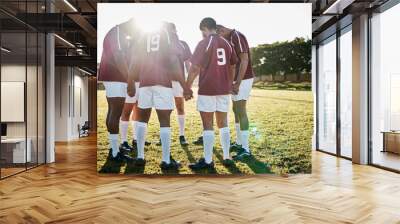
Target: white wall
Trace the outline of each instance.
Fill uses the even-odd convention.
[[[55,111],[56,126],[55,141],[70,141],[79,138],[78,125],[83,125],[88,119],[88,78],[81,72],[78,69],[70,67],[56,67],[56,76]]]

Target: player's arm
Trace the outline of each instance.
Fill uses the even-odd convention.
[[[233,64],[229,66],[230,70],[229,68],[230,73],[230,77],[232,81],[232,83],[235,77],[236,68],[236,64]]]
[[[239,56],[240,62],[239,69],[239,73],[237,78],[236,83],[240,84],[245,75],[247,68],[249,62],[248,53],[240,53]]]
[[[190,60],[186,60],[184,63],[184,65],[186,69],[186,71],[189,71],[191,65]]]
[[[135,46],[141,46],[139,47],[132,47],[131,51],[134,51],[136,54],[137,55],[135,60],[133,60],[130,62],[132,65],[128,72],[128,86],[127,91],[129,96],[133,97],[134,96],[136,91],[138,91],[135,88],[135,81],[138,80],[139,80],[140,71],[140,67],[142,62],[142,57],[144,53],[142,47],[143,46],[142,39],[140,39],[136,42]]]
[[[139,63],[135,63],[137,64],[134,64],[128,74],[128,84],[127,91],[129,96],[132,97],[134,96],[136,91],[138,91],[135,88],[135,80],[139,80],[139,67],[140,67]]]
[[[178,81],[183,88],[185,88],[185,80],[184,71],[182,71],[180,64],[179,57],[176,55],[172,55],[170,59],[172,69],[172,72],[170,73],[172,80],[174,80]]]
[[[190,90],[192,87],[193,83],[196,78],[200,73],[200,67],[198,65],[192,64],[190,67],[187,82],[186,80],[186,85]]]
[[[184,65],[186,69],[186,70],[188,73],[191,65],[190,58],[192,57],[192,53],[189,46],[188,46],[186,42],[183,42],[183,43],[185,47],[185,54]]]

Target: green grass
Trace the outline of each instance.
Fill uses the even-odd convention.
[[[264,82],[260,81],[256,83],[253,86],[259,89],[274,90],[295,90],[293,91],[300,90],[307,90],[307,91],[311,90],[311,83],[309,82],[303,82],[297,83],[286,81],[288,82]]]
[[[270,90],[254,88],[248,104],[248,113],[250,121],[250,145],[254,158],[241,162],[235,162],[234,166],[228,169],[222,165],[222,150],[219,143],[219,134],[216,128],[216,145],[214,151],[215,170],[203,171],[199,174],[215,173],[220,174],[249,174],[272,173],[280,174],[297,173],[311,173],[311,139],[313,128],[313,107],[312,92],[306,91]],[[163,174],[159,166],[161,155],[161,146],[155,145],[159,138],[159,128],[156,114],[153,110],[149,125],[147,140],[154,143],[150,146],[145,147],[145,158],[147,162],[144,169],[139,169],[128,164],[117,164],[107,161],[108,149],[108,143],[105,122],[107,107],[104,91],[100,90],[98,94],[98,139],[97,168],[100,173],[152,174]],[[171,171],[167,174],[195,174],[192,170],[188,168],[188,164],[202,157],[203,153],[202,147],[191,144],[185,148],[180,147],[178,140],[178,127],[175,110],[172,114],[172,139],[171,152],[174,159],[181,161],[182,167],[177,171]],[[196,99],[186,102],[185,106],[186,114],[186,139],[192,143],[200,135],[202,131],[200,118],[195,106]],[[230,120],[231,138],[234,139],[234,129],[233,112],[229,113]]]

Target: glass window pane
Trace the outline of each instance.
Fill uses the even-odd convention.
[[[336,153],[336,41],[334,36],[327,41],[319,46],[318,51],[318,149],[325,151],[332,153]]]
[[[400,83],[400,66],[398,54],[400,51],[400,33],[393,27],[398,27],[398,21],[400,21],[400,5],[397,5],[392,8],[380,14],[374,15],[371,20],[372,28],[372,78],[371,82],[372,88],[372,111],[371,115],[372,123],[372,163],[393,169],[400,170],[400,113],[399,109]]]
[[[28,32],[27,35],[27,72],[27,83],[26,81],[27,89],[27,97],[26,101],[27,105],[27,136],[28,150],[30,150],[30,160],[28,164],[28,168],[33,167],[37,165],[38,156],[37,129],[38,125],[37,100],[38,99],[37,92],[38,88],[37,86],[38,82],[37,81],[38,69],[37,65],[38,61],[38,48],[37,50],[38,42],[38,37],[36,32]]]
[[[38,110],[38,164],[42,164],[45,163],[45,79],[45,56],[46,58],[45,49],[45,35],[39,32],[38,39],[39,37],[38,46],[38,60],[39,58],[38,67],[38,80],[37,78],[38,86],[38,106],[37,104]]]
[[[26,32],[14,33],[2,33],[1,35],[1,48],[7,50],[1,50],[1,120],[2,128],[1,151],[1,167],[2,178],[25,170],[26,161],[30,162],[30,151],[26,149],[26,133],[25,110],[26,71]]]
[[[340,40],[340,109],[341,131],[341,145],[340,149],[341,151],[341,155],[347,157],[352,158],[352,35],[351,30],[341,35]]]

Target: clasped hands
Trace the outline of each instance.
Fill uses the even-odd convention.
[[[186,101],[187,101],[193,98],[193,92],[191,88],[186,84],[183,88],[184,91],[183,92],[184,97]]]

